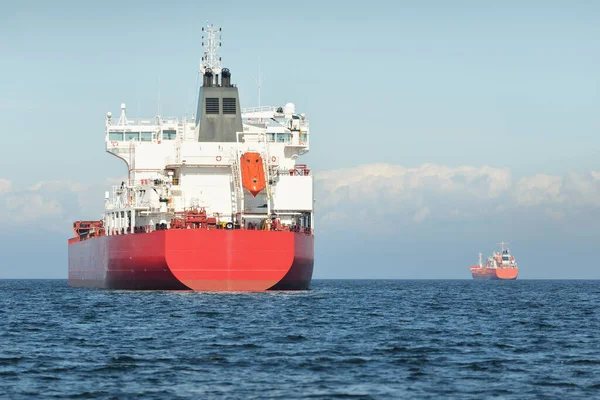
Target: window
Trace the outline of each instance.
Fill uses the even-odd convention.
[[[223,98],[223,114],[236,114],[236,98]]]
[[[176,130],[163,130],[163,140],[175,140],[176,138]]]
[[[135,132],[126,132],[125,135],[125,141],[128,141],[133,140],[138,141],[139,139],[139,133]]]
[[[152,133],[150,132],[142,132],[141,135],[141,141],[145,142],[149,142],[152,141]]]
[[[283,143],[292,141],[291,140],[291,134],[285,133],[280,133],[276,135],[278,136],[277,137],[276,141],[279,142],[283,142]]]
[[[275,140],[275,134],[273,133],[267,133],[267,138],[269,142],[274,142]]]
[[[219,114],[219,98],[206,98],[205,109],[206,114]]]
[[[123,139],[123,132],[121,131],[113,131],[109,132],[109,140],[112,141],[122,141]]]

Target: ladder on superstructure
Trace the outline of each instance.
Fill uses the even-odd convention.
[[[177,130],[176,152],[176,158],[175,163],[180,165],[181,161],[181,146],[185,138],[185,120],[184,123],[178,125]]]
[[[265,176],[265,187],[267,198],[267,203],[270,204],[272,194],[271,191],[271,186],[270,181],[271,183],[270,175],[271,177],[271,170],[270,172],[271,167],[270,162],[269,147],[266,133],[262,133],[263,137],[264,150],[261,155],[263,162],[263,168]],[[269,217],[270,219],[270,214]]]
[[[243,191],[242,191],[240,174],[241,172],[238,161],[239,155],[236,151],[236,156],[232,157],[231,169],[233,189],[232,196],[232,216],[238,214],[238,205],[243,195]]]

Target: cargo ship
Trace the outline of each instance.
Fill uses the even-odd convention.
[[[506,243],[501,242],[501,252],[493,252],[492,256],[488,257],[484,265],[482,261],[482,254],[479,252],[479,263],[475,266],[470,266],[470,270],[472,274],[473,279],[478,280],[515,280],[518,275],[518,267],[514,257],[511,253]]]
[[[109,111],[105,120],[106,152],[127,164],[127,178],[105,193],[105,208],[101,220],[76,220],[73,224],[74,237],[68,239],[68,282],[70,286],[133,290],[258,291],[271,290],[304,290],[309,288],[313,274],[314,245],[313,176],[307,165],[297,163],[298,159],[309,151],[310,138],[308,117],[303,113],[298,113],[293,103],[273,107],[267,106],[241,109],[237,86],[231,83],[231,70],[222,67],[218,51],[221,46],[221,29],[209,24],[202,28],[204,50],[200,64],[197,107],[194,115],[178,118],[159,115],[152,118],[129,118],[123,103],[117,122]]]

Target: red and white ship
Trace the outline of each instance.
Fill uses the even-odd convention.
[[[472,274],[473,279],[480,280],[513,280],[517,278],[518,274],[518,267],[514,257],[510,252],[509,248],[504,246],[508,244],[503,242],[501,244],[501,252],[494,252],[492,256],[487,258],[485,265],[482,262],[482,253],[479,254],[479,263],[475,266],[470,266],[470,270]]]
[[[144,119],[128,119],[124,103],[118,121],[114,121],[110,112],[106,116],[106,151],[125,162],[128,168],[128,180],[106,192],[104,216],[99,221],[77,221],[72,225],[76,236],[68,240],[69,285],[117,289],[228,291],[300,290],[309,288],[313,272],[314,244],[313,179],[306,165],[296,164],[298,158],[309,151],[309,122],[305,115],[297,113],[294,104],[241,110],[237,86],[232,85],[230,70],[221,67],[221,59],[217,53],[221,30],[210,25],[203,31],[204,49],[200,71],[203,83],[199,91],[196,115],[190,117],[174,118],[160,116]]]

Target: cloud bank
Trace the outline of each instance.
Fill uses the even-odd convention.
[[[414,224],[436,221],[454,221],[479,219],[516,212],[525,212],[561,221],[570,215],[578,215],[600,208],[600,173],[593,171],[586,174],[569,173],[563,176],[555,176],[542,174],[514,179],[509,169],[466,166],[452,168],[434,164],[426,164],[415,168],[386,164],[371,164],[348,169],[325,172],[316,175],[315,182],[317,212],[324,227],[331,227],[349,221],[382,223],[389,219]]]
[[[77,182],[63,181],[44,181],[27,188],[16,188],[9,179],[0,178],[0,216],[4,222],[0,229],[0,233],[9,232],[51,232],[70,235],[72,223],[75,219],[100,218],[102,213],[104,187],[100,185],[95,185]]]
[[[389,164],[370,164],[347,169],[327,171],[315,175],[315,188],[317,227],[334,228],[346,225],[350,222],[383,224],[389,220],[416,225],[438,221],[470,221],[502,215],[520,210],[539,215],[550,220],[565,220],[570,216],[588,214],[600,208],[600,172],[592,171],[584,174],[570,173],[560,176],[540,174],[514,179],[509,169],[486,167],[463,166],[454,168],[435,164],[425,164],[413,168]],[[0,203],[2,220],[6,222],[4,227],[30,229],[33,225],[42,230],[69,234],[72,220],[101,217],[103,209],[103,194],[106,189],[122,179],[110,179],[96,184],[66,181],[44,181],[27,188],[18,188],[8,179],[0,177]]]

